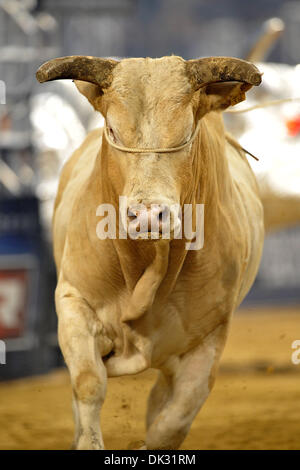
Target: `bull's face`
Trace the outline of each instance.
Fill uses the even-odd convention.
[[[47,62],[39,70],[37,75],[40,82],[60,78],[73,78],[79,90],[106,119],[106,137],[103,141],[102,159],[113,197],[122,196],[129,230],[146,239],[150,233],[157,239],[163,232],[172,238],[180,229],[180,208],[184,202],[191,202],[196,185],[196,163],[191,148],[201,136],[201,130],[193,142],[189,143],[199,120],[204,114],[212,110],[223,109],[244,99],[244,91],[261,81],[259,72],[253,65],[241,60],[229,58],[213,58],[185,61],[179,57],[172,56],[159,59],[126,59],[119,62],[111,60],[91,57],[72,56]],[[175,149],[182,146],[178,151],[160,152],[166,149]],[[141,154],[133,149],[142,150]]]
[[[184,60],[174,57],[161,59],[131,59],[122,61],[114,70],[112,83],[99,104],[106,119],[108,139],[106,151],[109,176],[116,194],[125,196],[123,203],[127,205],[128,229],[130,234],[142,238],[148,237],[157,238],[161,235],[172,238],[180,229],[180,205],[187,200],[193,178],[193,165],[188,146],[177,152],[160,153],[160,149],[175,148],[189,141],[194,129],[195,122],[192,103],[193,95],[190,84],[186,76]],[[138,153],[116,149],[110,142],[129,149],[146,150],[142,153]],[[145,149],[155,149],[149,152]]]

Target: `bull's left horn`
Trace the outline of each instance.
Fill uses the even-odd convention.
[[[107,59],[89,56],[65,56],[67,57],[56,58],[48,61],[39,67],[36,73],[36,78],[40,83],[60,79],[72,79],[86,81],[98,85],[102,88],[107,88],[110,86],[112,79],[112,71],[118,62],[112,59]]]
[[[187,75],[192,85],[195,90],[209,83],[233,81],[243,82],[255,87],[261,83],[261,74],[256,66],[253,64],[244,60],[230,57],[210,57],[208,58],[204,58],[186,61],[186,67]]]

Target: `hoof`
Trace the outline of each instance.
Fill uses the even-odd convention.
[[[141,441],[134,441],[128,444],[130,445],[127,446],[127,450],[147,450],[146,445],[144,441],[140,440]]]
[[[75,447],[76,450],[105,450],[101,437],[94,432],[91,433],[83,433],[79,438],[77,443]]]

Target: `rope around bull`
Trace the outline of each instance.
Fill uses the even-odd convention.
[[[104,134],[107,141],[109,145],[118,150],[123,152],[130,153],[170,153],[177,152],[185,148],[191,144],[194,140],[199,132],[200,126],[200,120],[199,120],[195,129],[188,141],[183,144],[179,146],[166,148],[139,148],[127,147],[119,145],[113,142],[108,134],[106,124],[104,127]],[[238,144],[234,144],[234,147],[239,147],[239,149],[243,151],[249,155],[253,158],[258,161],[259,159],[251,153],[244,148]],[[233,139],[227,134],[225,134],[225,137],[230,144],[233,145]]]

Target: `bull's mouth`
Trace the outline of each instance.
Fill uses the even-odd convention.
[[[150,241],[169,240],[169,241],[177,237],[177,233],[181,226],[180,211],[170,205],[159,203],[152,203],[151,205],[143,204],[136,206],[127,207],[123,225],[123,227],[130,239],[135,240],[146,240]]]
[[[145,231],[141,232],[137,232],[131,235],[129,231],[129,237],[133,240],[139,241],[144,240],[156,241],[163,240],[171,240],[175,237],[171,234],[166,237],[164,237],[162,232]]]

